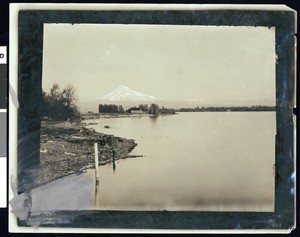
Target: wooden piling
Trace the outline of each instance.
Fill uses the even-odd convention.
[[[99,165],[98,150],[98,143],[94,143],[95,157],[95,174],[96,184],[100,183],[99,182]]]

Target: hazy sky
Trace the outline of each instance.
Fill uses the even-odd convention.
[[[160,98],[199,101],[199,107],[203,101],[216,105],[221,104],[259,104],[275,105],[275,28],[261,27],[195,26],[145,25],[63,24],[44,24],[43,85],[44,90],[48,91],[53,83],[58,82],[62,87],[66,84],[73,84],[77,90],[80,102],[87,101],[106,95],[122,84],[140,92]]]

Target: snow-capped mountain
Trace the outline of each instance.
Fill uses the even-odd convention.
[[[101,98],[97,98],[102,100],[117,101],[145,101],[158,99],[153,96],[149,95],[133,90],[126,86],[122,85],[120,86],[112,92],[108,94]]]

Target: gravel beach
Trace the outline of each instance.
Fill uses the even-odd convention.
[[[104,165],[113,161],[113,150],[115,153],[115,160],[140,157],[130,155],[130,152],[138,145],[131,139],[127,139],[99,133],[92,129],[85,128],[85,123],[79,122],[74,123],[66,122],[60,122],[42,121],[41,128],[41,133],[40,137],[41,141],[40,156],[40,164],[24,172],[26,172],[19,181],[19,189],[24,190],[30,190],[33,188],[68,175],[83,172],[88,169],[94,168],[94,143],[98,142],[99,148],[99,165]]]

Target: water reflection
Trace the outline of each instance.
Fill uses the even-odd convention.
[[[94,191],[95,189],[94,200],[94,205],[97,206],[97,200],[98,194],[99,182],[96,181],[96,176],[95,178],[95,187]]]
[[[151,120],[156,122],[158,117],[159,116],[149,116],[149,117]]]
[[[115,158],[116,153],[114,149],[113,151],[113,156],[112,154],[113,160],[113,171],[115,172],[116,169]]]
[[[154,125],[156,125],[158,120],[158,116],[149,116],[151,124]]]

